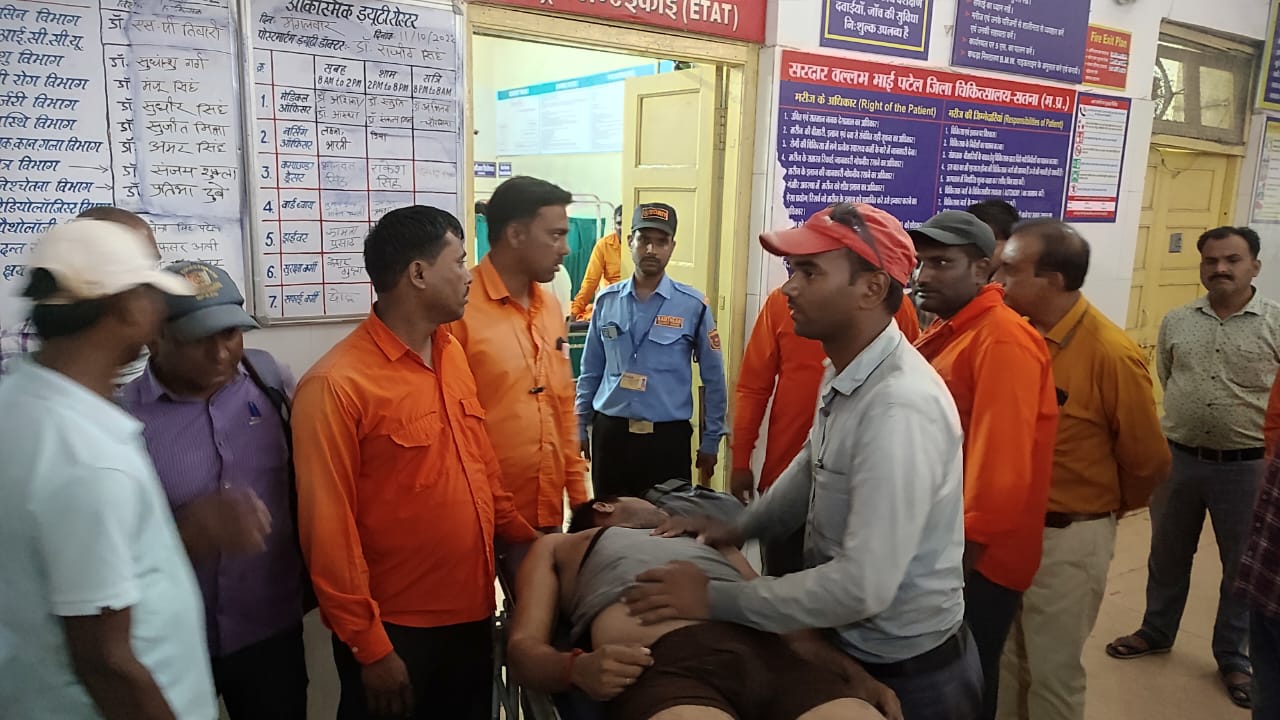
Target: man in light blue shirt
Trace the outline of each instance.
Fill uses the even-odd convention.
[[[119,369],[157,336],[165,315],[164,294],[194,294],[188,281],[155,268],[154,250],[140,233],[121,224],[99,220],[74,220],[54,227],[36,247],[28,271],[33,320],[43,342],[38,354],[20,359],[0,387],[0,456],[5,460],[0,475],[0,626],[13,638],[9,652],[0,651],[0,717],[70,720],[215,720],[217,709],[205,643],[203,610],[195,578],[141,436],[142,425],[110,401]]]
[[[625,597],[632,613],[646,623],[677,618],[729,620],[772,632],[834,628],[833,641],[897,694],[906,720],[975,720],[981,707],[982,677],[975,644],[964,625],[962,431],[954,400],[939,375],[903,337],[893,320],[916,260],[912,242],[897,220],[877,207],[844,203],[816,214],[802,227],[761,236],[765,249],[788,258],[795,272],[783,287],[799,336],[820,340],[829,359],[814,423],[805,447],[767,493],[747,508],[734,528],[707,521],[671,521],[663,534],[693,532],[711,544],[739,543],[745,538],[776,539],[804,527],[806,569],[780,578],[763,578],[747,583],[711,583],[693,566],[670,565],[643,573]]]
[[[633,215],[630,244],[636,268],[634,276],[601,291],[596,301],[581,365],[576,404],[585,456],[593,461],[592,478],[596,497],[641,496],[655,484],[674,478],[692,480],[690,457],[693,411],[691,361],[697,361],[703,385],[703,417],[696,464],[703,478],[712,475],[724,429],[726,390],[719,335],[704,295],[698,290],[668,277],[665,271],[674,250],[677,221],[674,208],[660,203],[639,204]]]

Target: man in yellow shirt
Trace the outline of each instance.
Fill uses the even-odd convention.
[[[1040,564],[1030,588],[1025,592],[1002,658],[997,717],[1001,720],[1084,720],[1086,673],[1080,657],[1097,618],[1116,541],[1116,522],[1122,514],[1147,506],[1154,488],[1166,478],[1171,464],[1170,450],[1162,434],[1144,354],[1124,332],[1087,301],[1081,291],[1089,266],[1090,246],[1073,228],[1055,219],[1035,219],[1016,225],[1003,250],[1001,267],[995,278],[1006,287],[1005,302],[1028,320],[1044,337],[1051,354],[1059,407],[1059,419]]]
[[[589,320],[590,310],[598,289],[619,282],[621,278],[621,240],[623,236],[622,217],[622,206],[615,208],[613,219],[614,232],[599,239],[594,246],[581,286],[570,307],[570,318],[577,320]]]

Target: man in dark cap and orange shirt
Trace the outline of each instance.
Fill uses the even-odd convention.
[[[966,620],[975,637],[984,670],[983,718],[995,718],[1001,653],[1023,592],[1030,586],[1039,564],[1052,465],[1058,413],[1049,354],[1042,336],[1004,303],[1004,290],[998,285],[987,285],[996,241],[993,230],[971,213],[945,210],[911,233],[920,262],[915,290],[921,309],[939,317],[920,337],[915,345],[942,375],[953,395],[964,427],[964,494],[965,516]]]

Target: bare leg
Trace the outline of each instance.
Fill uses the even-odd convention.
[[[800,716],[797,720],[882,720],[884,716],[869,704],[859,699],[845,698],[828,702],[812,709]]]
[[[663,710],[650,718],[650,720],[737,720],[732,716],[721,710],[712,707],[689,705],[682,705]]]

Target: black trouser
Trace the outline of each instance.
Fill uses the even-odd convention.
[[[803,551],[805,530],[803,526],[786,537],[761,543],[761,554],[763,574],[768,576],[777,577],[796,572],[804,569]]]
[[[212,668],[216,689],[225,704],[230,720],[306,720],[308,675],[306,667],[302,624],[224,656],[212,659]]]
[[[618,496],[641,497],[656,484],[676,478],[692,481],[692,457],[691,442],[693,427],[688,421],[653,423],[651,433],[633,433],[630,419],[612,417],[597,413],[593,420],[591,450],[594,493],[596,497]]]
[[[407,668],[415,703],[413,719],[489,720],[492,710],[493,657],[492,622],[485,621],[430,628],[415,628],[382,623],[394,649]],[[367,707],[360,665],[347,646],[334,636],[333,641],[334,655],[341,686],[341,697],[337,716],[338,720],[371,720],[373,716]]]
[[[1022,593],[993,582],[974,569],[968,574],[965,587],[965,619],[974,637],[983,673],[983,698],[981,719],[992,720],[996,714],[1001,658],[1008,634],[1019,609]]]

